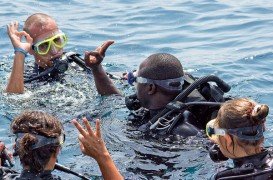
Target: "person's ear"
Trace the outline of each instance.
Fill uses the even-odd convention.
[[[151,95],[156,93],[156,85],[154,84],[150,84],[148,85],[149,89],[148,94]]]
[[[227,133],[224,137],[224,138],[226,142],[227,148],[233,148],[233,143],[234,145],[232,137],[228,134]]]

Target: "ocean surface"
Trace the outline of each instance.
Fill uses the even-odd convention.
[[[44,0],[37,0],[14,1],[0,0],[0,55],[1,59],[0,64],[0,136],[10,150],[14,139],[9,129],[10,121],[24,109],[37,109],[47,111],[62,120],[66,133],[66,141],[59,156],[59,162],[75,171],[83,174],[93,179],[101,179],[99,168],[93,159],[82,155],[77,140],[77,132],[70,122],[73,118],[85,116],[98,117],[102,119],[102,131],[108,149],[121,172],[127,179],[207,179],[215,172],[217,168],[226,164],[226,162],[216,164],[210,160],[205,145],[207,141],[205,138],[191,138],[178,142],[165,142],[152,137],[148,138],[131,126],[127,119],[129,112],[125,106],[123,97],[101,97],[96,92],[92,76],[82,71],[76,71],[72,68],[67,71],[64,84],[57,83],[49,84],[26,90],[24,95],[7,95],[4,91],[10,74],[14,55],[12,46],[6,32],[6,25],[13,21],[19,21],[21,30],[25,19],[33,13],[42,12],[50,15],[55,18],[60,28],[67,34],[69,41],[65,49],[82,54],[87,50],[93,50],[108,39],[116,41],[107,51],[103,64],[107,71],[115,74],[119,74],[137,68],[141,61],[153,53],[164,52],[174,54],[181,62],[185,70],[195,76],[202,76],[210,74],[216,74],[232,86],[232,90],[228,94],[235,97],[249,97],[259,102],[273,107],[273,2],[269,0],[238,1],[210,0],[182,1],[140,1],[118,0],[113,1],[63,0],[54,1]],[[266,122],[267,129],[265,145],[272,145],[273,135],[272,110]],[[121,82],[116,80],[116,84],[126,95],[134,93],[134,89]],[[55,171],[65,179],[75,179],[75,176]],[[29,55],[25,61],[25,65],[33,65],[33,59]],[[17,158],[15,169],[20,170],[20,165]]]

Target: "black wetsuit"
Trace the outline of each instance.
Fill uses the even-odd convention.
[[[5,167],[0,167],[0,179],[9,180],[60,180],[62,179],[58,176],[52,175],[51,172],[53,171],[45,171],[41,173],[35,173],[30,171],[24,170],[21,173],[21,174],[15,171]]]
[[[269,148],[271,149],[266,149],[261,152],[261,153],[254,155],[236,159],[233,159],[234,168],[230,168],[217,173],[211,178],[214,179],[231,179],[252,180],[262,180],[273,179],[273,149]]]
[[[24,79],[27,80],[37,76],[46,70],[47,69],[42,68],[35,63],[34,62],[34,66],[28,66],[24,74]],[[57,73],[56,71],[51,73],[45,75],[45,76],[40,77],[40,78],[34,81],[38,82],[46,82],[59,81],[63,81],[64,73]]]

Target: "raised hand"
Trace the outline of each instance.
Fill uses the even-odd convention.
[[[7,25],[7,32],[9,36],[13,46],[15,47],[13,48],[21,48],[27,51],[28,53],[31,48],[33,41],[29,34],[24,31],[18,31],[18,23],[17,21],[15,22],[11,22],[11,23]],[[22,38],[25,37],[26,41],[27,42],[22,42]]]
[[[86,118],[83,118],[83,122],[86,128],[86,131],[76,120],[72,120],[72,122],[78,130],[80,134],[79,133],[78,139],[79,137],[80,146],[82,153],[91,157],[92,157],[98,161],[102,160],[106,156],[104,155],[109,156],[109,153],[101,136],[100,126],[100,122],[97,118],[96,123],[96,131],[94,132],[91,127],[91,126]]]
[[[86,51],[85,53],[85,57],[84,59],[87,66],[91,68],[95,68],[99,66],[97,65],[100,65],[103,60],[104,56],[105,58],[105,53],[109,46],[115,42],[113,41],[107,41],[105,42],[100,46],[95,49],[95,51]]]
[[[96,123],[96,131],[94,132],[86,118],[83,118],[83,122],[86,128],[86,131],[75,119],[71,121],[76,127],[78,130],[80,134],[79,135],[80,147],[82,152],[87,155],[94,158],[97,162],[99,166],[102,173],[103,179],[108,180],[122,180],[123,178],[121,174],[120,174],[111,157],[109,153],[101,136],[100,126],[100,122],[97,118]]]

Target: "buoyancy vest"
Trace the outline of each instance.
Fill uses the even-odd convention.
[[[161,134],[169,134],[180,135],[184,137],[196,135],[201,129],[205,129],[206,123],[210,120],[216,116],[220,106],[207,106],[209,107],[196,105],[190,107],[181,113],[182,112],[166,113],[164,116],[160,117],[162,120],[162,126],[160,126],[156,129],[156,133]],[[194,90],[188,95],[183,103],[192,102],[223,102],[228,99],[223,97],[224,94],[222,90],[215,85],[212,85],[208,83],[204,83]],[[140,125],[141,124],[146,123],[152,118],[155,113],[149,113],[149,110],[142,108],[132,112],[131,117],[130,119],[134,120],[136,118],[138,122],[136,124]],[[191,84],[195,82],[196,78],[195,78],[189,74],[185,74],[184,78],[185,82],[183,86],[183,90],[190,86]],[[167,122],[168,126],[166,129],[164,126],[164,122]],[[139,123],[138,119],[142,122],[140,124]],[[159,113],[162,109],[158,111]]]

